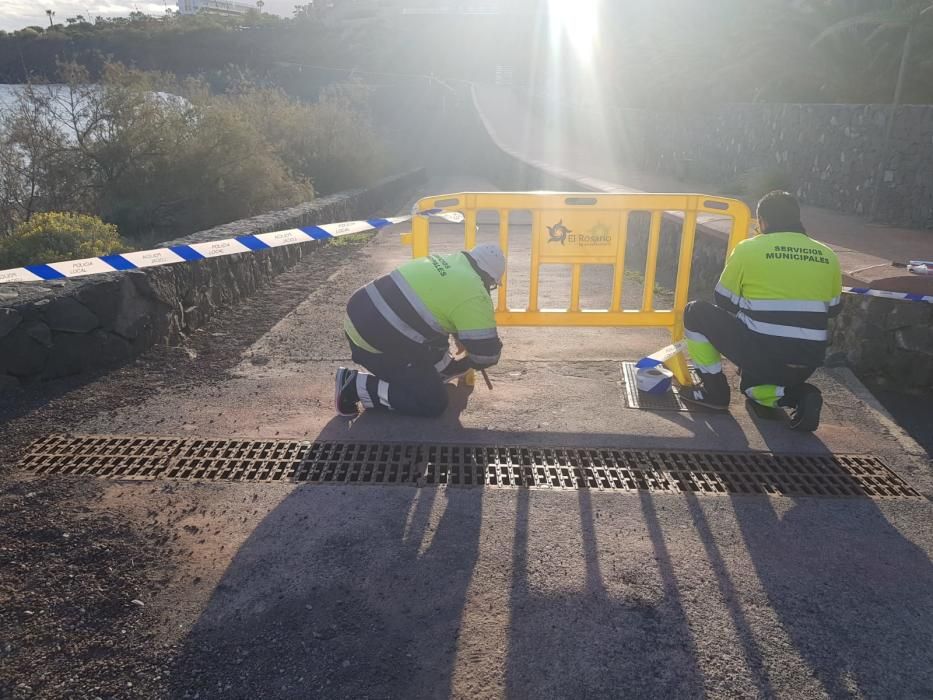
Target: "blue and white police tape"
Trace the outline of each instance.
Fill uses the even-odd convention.
[[[933,303],[933,295],[923,295],[911,293],[895,292],[865,288],[844,287],[843,291],[853,294],[886,298],[900,300],[924,302],[929,303]]]
[[[415,215],[434,216],[457,223],[463,220],[462,214],[437,210],[428,210],[407,216],[343,222],[296,228],[267,233],[249,234],[227,239],[82,259],[34,265],[0,271],[0,283],[48,281],[118,271],[133,270],[250,252],[316,240],[324,240],[366,231],[380,229],[410,220]]]

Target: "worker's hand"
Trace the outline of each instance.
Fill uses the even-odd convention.
[[[445,381],[461,376],[467,372],[472,368],[467,357],[455,358],[440,374]]]
[[[450,353],[453,358],[457,360],[465,358],[468,354],[465,348],[456,336],[450,335],[449,337]]]

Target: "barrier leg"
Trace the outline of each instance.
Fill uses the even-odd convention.
[[[663,362],[664,366],[668,368],[674,375],[678,383],[682,386],[688,386],[693,384],[689,371],[685,354],[683,352],[679,352]]]

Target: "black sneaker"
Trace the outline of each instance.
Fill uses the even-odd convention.
[[[765,406],[750,398],[746,398],[747,409],[760,419],[767,420],[780,420],[784,418],[785,414],[782,408],[774,408]]]
[[[335,376],[335,412],[342,416],[354,416],[358,414],[357,403],[358,399],[356,391],[355,383],[358,372],[344,367],[339,367]]]
[[[699,405],[716,410],[728,410],[729,402],[728,396],[723,403],[723,401],[710,396],[708,392],[700,385],[682,387],[678,392],[681,399],[686,402]]]
[[[796,406],[792,409],[790,419],[790,429],[802,432],[813,432],[818,428],[823,401],[820,390],[812,385],[806,383]]]

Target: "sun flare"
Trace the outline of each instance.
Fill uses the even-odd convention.
[[[553,22],[553,26],[561,31],[577,56],[582,59],[587,60],[591,57],[596,39],[598,26],[598,16],[597,7],[599,0],[548,0],[548,12]]]

